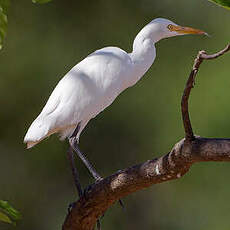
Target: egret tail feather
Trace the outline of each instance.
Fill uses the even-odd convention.
[[[40,142],[28,142],[26,143],[27,145],[27,149],[29,149],[33,147]]]

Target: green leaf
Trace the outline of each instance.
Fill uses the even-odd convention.
[[[0,213],[0,221],[8,223],[12,223],[12,222],[8,216],[1,212]]]
[[[53,0],[32,0],[33,3],[37,3],[42,4],[47,3]]]
[[[216,4],[221,6],[225,8],[230,10],[230,0],[208,0],[215,3],[216,3]]]
[[[11,218],[10,222],[8,220],[8,224],[9,223],[14,223],[18,220],[21,219],[21,215],[20,212],[19,212],[12,207],[7,201],[4,201],[0,200],[0,207],[3,212],[4,212],[3,217],[5,213],[6,215]]]

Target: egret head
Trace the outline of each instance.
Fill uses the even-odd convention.
[[[148,28],[154,41],[156,42],[164,38],[182,35],[193,34],[207,35],[207,33],[201,30],[188,27],[180,26],[171,21],[167,19],[162,18],[159,18],[155,19],[148,24],[149,28]]]

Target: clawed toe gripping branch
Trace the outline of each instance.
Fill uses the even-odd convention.
[[[206,161],[230,161],[230,139],[214,138],[204,138],[195,136],[193,132],[189,116],[188,103],[191,90],[193,88],[196,75],[203,61],[218,58],[230,50],[230,43],[226,48],[214,54],[209,55],[204,51],[200,51],[195,59],[193,67],[186,84],[181,102],[181,106],[183,122],[185,133],[185,138],[175,144],[175,145],[169,153],[161,157],[121,170],[110,176],[92,185],[85,195],[81,197],[67,215],[62,228],[64,230],[93,230],[98,218],[103,215],[110,206],[121,198],[134,192],[145,188],[155,184],[179,178],[189,171],[190,167],[194,163]]]

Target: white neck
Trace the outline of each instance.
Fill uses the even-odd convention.
[[[133,49],[132,53],[129,54],[134,64],[134,72],[135,84],[151,66],[153,63],[156,56],[155,42],[159,41],[161,38],[160,36],[156,37],[152,35],[156,34],[148,24],[139,32],[134,41],[133,45]]]

